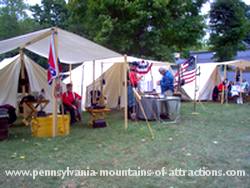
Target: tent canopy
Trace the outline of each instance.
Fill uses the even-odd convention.
[[[50,38],[50,34],[55,30],[58,34],[58,55],[61,62],[69,64],[75,64],[85,62],[83,61],[95,60],[114,57],[121,56],[121,55],[115,52],[93,42],[85,38],[70,32],[63,30],[59,28],[48,28],[42,30],[30,33],[16,37],[1,41],[0,42],[0,54],[2,54],[18,48],[20,47],[24,47],[29,50],[37,54],[46,58],[48,57],[49,52]],[[33,41],[34,43],[30,42]]]
[[[120,63],[124,63],[125,59],[124,60],[124,56],[119,55],[121,56],[116,57],[100,59],[95,61],[95,63],[99,64],[103,63],[104,64],[109,64]],[[152,63],[155,65],[157,64],[162,65],[169,65],[172,63],[168,62],[158,61],[146,59],[139,58],[131,56],[127,56],[127,62],[131,62],[138,61],[140,62],[143,61],[147,62]],[[84,63],[84,64],[88,64],[94,61],[87,61],[85,62]]]
[[[216,65],[228,65],[233,66],[242,70],[245,70],[250,67],[250,62],[246,60],[232,60],[234,61],[229,61],[220,63],[216,63]]]
[[[0,105],[5,104],[9,104],[15,107],[17,107],[18,97],[18,88],[19,78],[21,70],[21,60],[20,55],[18,55],[12,58],[7,58],[0,62],[0,89],[1,87],[0,94]],[[47,71],[33,61],[28,56],[24,55],[24,62],[25,70],[26,70],[29,82],[29,88],[30,92],[40,92],[42,88],[43,89],[45,90],[46,98],[52,101],[51,90],[51,89],[48,84],[47,79]],[[52,110],[52,106],[50,102],[49,104],[46,109],[46,110],[51,112]]]

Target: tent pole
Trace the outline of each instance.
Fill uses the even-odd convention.
[[[120,111],[121,107],[121,98],[122,94],[123,90],[122,92],[123,84],[123,75],[124,69],[123,71],[123,67],[122,65],[119,71],[120,71],[120,78],[119,78],[121,82],[119,85],[119,92],[117,104],[117,107]]]
[[[242,92],[241,88],[243,79],[243,72],[241,68],[240,71],[240,103],[242,104],[243,103]]]
[[[104,106],[105,106],[105,99],[103,91],[103,87],[104,83],[103,84],[105,77],[105,76],[103,72],[104,67],[102,66],[104,66],[102,61],[101,63],[101,81],[100,85],[101,89],[100,87],[101,93],[101,95],[99,99],[99,103]]]
[[[225,101],[227,105],[228,102],[228,88],[226,88],[228,85],[227,83],[225,86],[225,91],[226,91],[225,94]],[[225,63],[224,68],[224,80],[227,79],[227,66]]]
[[[57,134],[57,108],[58,102],[56,96],[55,98],[55,93],[56,79],[53,79],[52,86],[52,90],[53,106],[53,130],[52,134],[54,138]],[[54,30],[52,37],[54,37],[55,54],[56,56],[56,67],[58,67],[58,37],[57,32],[58,31]]]
[[[222,88],[221,100],[221,104],[225,103],[224,102],[225,96],[225,89],[224,84]],[[224,83],[225,78],[226,80],[226,65],[224,65],[224,73],[223,80],[224,78],[223,83]]]
[[[124,99],[124,106],[125,104],[124,109],[124,124],[126,131],[128,128],[128,100],[127,85],[127,69],[128,69],[127,65],[128,67],[127,62],[127,55],[124,55],[124,94],[125,92]]]
[[[70,78],[70,83],[72,83],[72,64],[69,65]]]
[[[32,39],[23,45],[19,47],[21,48],[22,49],[23,49],[28,46],[33,44],[49,36],[53,33],[56,32],[56,28],[50,28],[52,29]]]
[[[96,102],[96,97],[95,84],[95,60],[93,60],[93,86],[92,93],[93,97],[92,95],[93,99],[93,104],[97,103]]]
[[[103,62],[101,62],[101,76],[102,74],[101,83],[101,96],[103,96],[103,84],[104,76],[103,69],[104,69],[103,65],[104,67]]]
[[[19,53],[20,53],[21,67],[21,80],[23,81],[25,78],[25,70],[24,57],[24,53],[22,48],[21,48]],[[22,96],[24,96],[26,91],[25,90],[25,86],[23,82],[22,85]]]
[[[85,66],[83,63],[82,68],[82,75],[81,88],[81,98],[83,95],[83,91],[84,77],[84,66]],[[81,108],[83,105],[83,97],[81,100]],[[86,91],[85,92],[86,94]]]

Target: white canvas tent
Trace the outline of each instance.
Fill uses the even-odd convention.
[[[0,54],[19,48],[21,49],[25,48],[43,57],[48,58],[50,42],[51,37],[52,33],[57,33],[57,48],[59,60],[63,63],[72,64],[76,64],[85,62],[87,72],[83,75],[88,84],[89,77],[89,73],[92,74],[92,70],[90,73],[90,68],[94,62],[89,60],[95,60],[114,57],[122,57],[121,55],[115,52],[97,44],[91,41],[73,33],[57,28],[52,27],[38,31],[15,37],[8,39],[0,41]],[[79,69],[81,73],[83,70],[78,68],[77,71],[72,72],[73,78],[74,80],[74,76],[77,75],[76,80],[81,82],[81,75],[79,78]],[[79,93],[82,93],[78,90],[75,90]],[[124,63],[124,56],[123,58],[122,58]]]
[[[69,64],[83,63],[85,61],[101,59],[114,57],[121,56],[121,55],[104,47],[73,33],[63,30],[59,28],[49,28],[16,37],[6,40],[0,41],[0,54],[2,54],[15,49],[24,47],[25,48],[43,57],[48,58],[50,41],[52,31],[53,32],[57,32],[58,40],[58,56],[61,62]]]
[[[127,93],[123,90],[125,89],[124,84],[124,67],[125,65],[121,63],[116,63],[111,66],[108,70],[98,77],[95,81],[95,88],[100,90],[102,83],[103,78],[105,80],[105,84],[103,87],[103,93],[104,95],[107,99],[107,107],[111,108],[124,107],[125,102],[124,101],[124,94]],[[161,75],[158,71],[159,67],[164,67],[168,69],[172,70],[169,63],[147,60],[143,60],[154,64],[152,65],[151,71],[143,76],[143,78],[147,83],[147,80],[151,80],[153,86],[149,87],[152,88],[159,90],[159,86],[157,86],[156,82],[161,79]],[[90,104],[90,96],[88,93],[92,90],[94,86],[93,82],[92,82],[87,86],[85,95],[86,97],[86,102],[85,106],[89,106]],[[143,84],[141,89],[146,90],[147,90],[147,84]],[[132,58],[128,58],[128,60],[132,60]],[[137,61],[140,60],[141,62],[141,59],[137,59]],[[153,76],[153,81],[152,79]]]
[[[83,63],[83,62],[91,60],[96,60],[106,58],[116,57],[121,55],[115,52],[86,39],[77,35],[61,29],[52,27],[52,28],[46,29],[24,35],[1,41],[0,42],[0,54],[19,48],[20,50],[27,49],[39,55],[44,57],[48,57],[51,35],[54,38],[53,43],[55,50],[55,55],[56,59],[59,58],[61,62],[71,64]],[[57,100],[53,96],[53,138],[56,134],[57,118]],[[127,110],[125,106],[124,113],[124,117],[125,127],[128,128],[127,114]],[[55,63],[57,67],[57,59]],[[127,101],[127,97],[125,97],[125,101]],[[125,62],[126,64],[126,60],[124,57]]]
[[[0,105],[5,104],[9,104],[17,108],[18,92],[18,87],[19,79],[21,72],[21,61],[20,54],[19,54],[14,57],[4,59],[0,64],[0,89],[1,87],[0,94]],[[33,61],[28,56],[24,55],[24,62],[25,70],[26,70],[29,82],[29,88],[31,93],[34,92],[40,92],[42,88],[43,89],[45,90],[46,98],[50,100],[51,101],[52,100],[51,93],[51,89],[48,85],[47,78],[47,71]],[[45,110],[51,112],[52,108],[51,104],[50,102]]]
[[[219,68],[219,66],[224,65],[236,67],[240,69],[241,71],[246,69],[250,66],[250,62],[245,60],[232,60],[234,61],[230,61],[215,63],[207,63],[197,64],[198,69],[200,66],[200,76],[197,76],[197,92],[196,99],[199,100],[212,100],[212,96],[213,88],[221,82],[223,78],[220,73]],[[194,98],[194,93],[195,81],[191,83],[183,86],[183,89],[192,101]],[[224,77],[225,75],[227,73],[224,73]]]
[[[196,99],[199,100],[212,100],[212,94],[214,87],[220,83],[221,81],[221,77],[219,71],[217,67],[217,64],[213,63],[209,63],[205,64],[197,64],[198,71],[199,69],[200,71],[200,75],[197,76],[197,86]],[[195,95],[195,81],[192,82],[183,86],[182,87],[182,88],[187,96],[188,96],[190,100],[193,100]]]

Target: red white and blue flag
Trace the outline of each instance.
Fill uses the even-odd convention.
[[[52,34],[51,37],[49,52],[48,63],[48,82],[50,86],[51,84],[56,77],[58,77],[59,73],[58,62],[56,57],[55,42],[54,35],[56,34]]]
[[[184,85],[193,82],[195,79],[197,74],[197,70],[196,65],[195,58],[196,57],[192,56],[188,58],[184,63],[180,65],[179,71],[176,72],[175,77],[175,85],[179,85],[178,84],[180,81],[180,85]]]
[[[151,70],[153,63],[150,63],[146,61],[142,60],[143,61],[134,61],[130,63],[129,64],[129,65],[134,67],[134,71],[139,74],[146,74]]]

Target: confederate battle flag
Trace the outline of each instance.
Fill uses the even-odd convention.
[[[54,32],[51,36],[50,47],[49,51],[48,64],[48,82],[50,86],[51,84],[56,77],[58,77],[60,69],[59,71],[58,67],[58,63],[60,62],[57,62],[56,55],[55,46],[54,35],[55,35]]]

